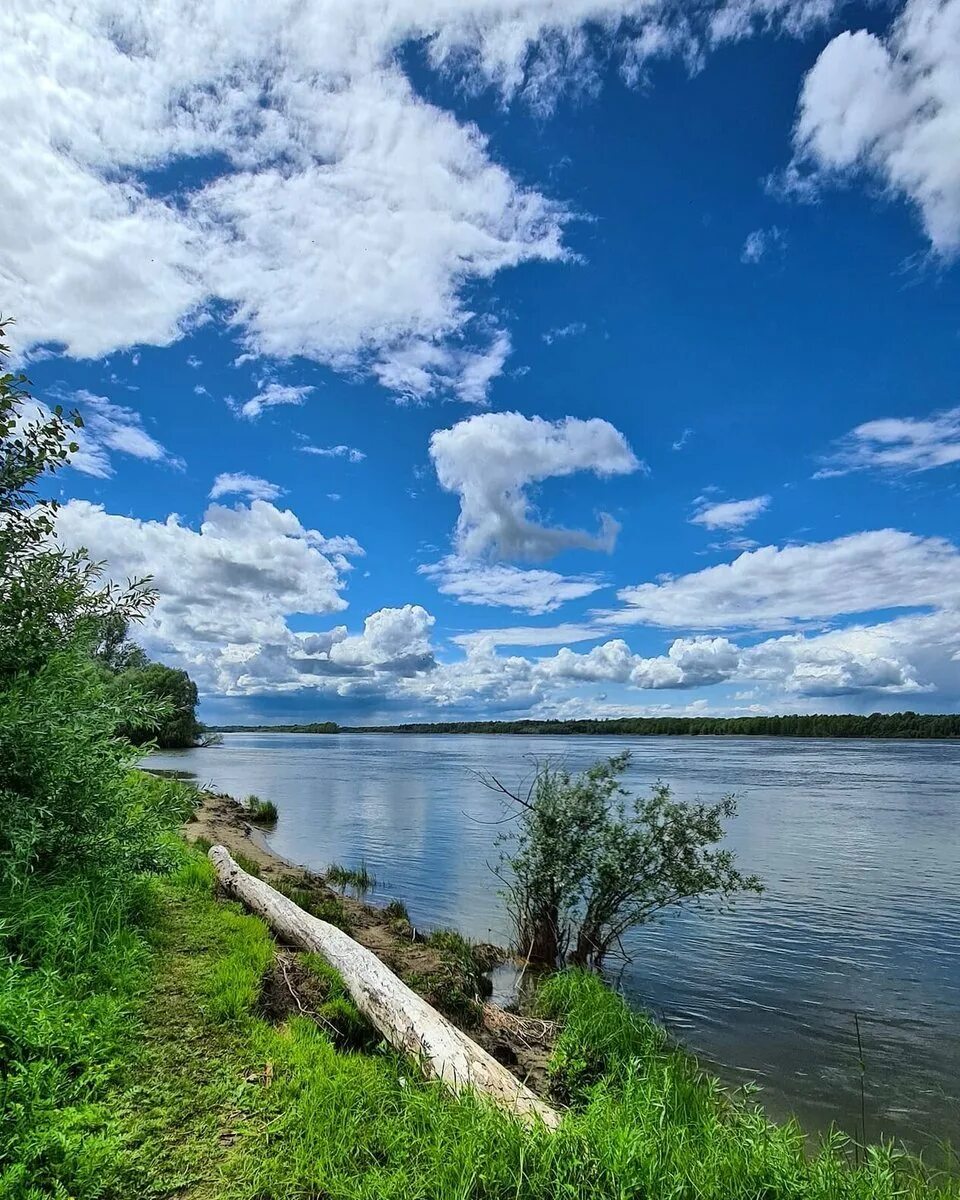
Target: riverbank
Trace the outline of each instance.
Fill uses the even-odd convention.
[[[187,842],[204,850],[217,843],[226,847],[243,868],[270,883],[308,911],[338,926],[378,957],[407,983],[537,1092],[546,1090],[546,1071],[551,1047],[548,1024],[519,1022],[486,1001],[490,993],[489,972],[507,958],[507,950],[488,943],[472,943],[453,930],[418,930],[411,924],[401,899],[379,908],[328,884],[323,875],[292,863],[275,853],[245,815],[243,807],[231,797],[206,791],[198,794],[199,804],[182,831]]]
[[[203,799],[198,819],[186,822],[195,845],[168,845],[168,868],[109,894],[105,881],[64,891],[47,887],[33,895],[18,940],[19,958],[6,964],[0,988],[0,1030],[5,1034],[0,1143],[0,1194],[7,1200],[130,1200],[302,1200],[633,1200],[960,1200],[960,1183],[924,1174],[915,1161],[878,1147],[862,1153],[838,1136],[820,1150],[811,1147],[795,1124],[775,1125],[744,1095],[731,1097],[688,1056],[670,1047],[662,1031],[591,976],[565,973],[552,977],[539,993],[540,1012],[557,1030],[543,1085],[565,1114],[559,1131],[529,1130],[474,1098],[454,1099],[439,1085],[423,1081],[415,1064],[387,1050],[358,1014],[335,975],[319,960],[277,944],[261,921],[218,897],[202,839],[214,832],[237,853],[269,855],[221,798]],[[259,866],[284,888],[310,884],[309,902],[321,906],[339,897],[275,857]],[[351,898],[343,914],[362,915]]]

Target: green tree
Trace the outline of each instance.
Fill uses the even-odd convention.
[[[0,373],[0,677],[38,669],[47,658],[79,638],[91,639],[99,625],[111,619],[126,621],[144,616],[155,598],[147,580],[132,581],[125,587],[101,582],[101,566],[89,560],[84,549],[69,553],[54,545],[57,502],[38,493],[37,484],[44,476],[59,469],[78,448],[72,436],[83,424],[78,414],[65,415],[59,406],[47,413],[32,401],[24,374]],[[11,355],[5,339],[7,322],[0,321],[0,366]]]
[[[162,706],[136,689],[109,680],[91,658],[105,623],[123,623],[144,615],[154,597],[146,581],[135,581],[124,587],[101,583],[101,569],[81,551],[67,553],[55,544],[56,503],[39,494],[41,480],[64,465],[75,448],[71,433],[81,422],[56,410],[48,415],[31,401],[23,375],[0,373],[0,928],[3,924],[2,885],[17,888],[31,875],[73,873],[101,868],[105,863],[121,875],[149,864],[157,853],[158,830],[173,818],[164,793],[144,786],[129,771],[137,753],[115,734],[121,720],[153,725]],[[0,321],[0,363],[9,355]]]
[[[629,929],[650,922],[666,910],[686,906],[723,906],[743,892],[761,892],[760,879],[737,870],[732,852],[716,848],[724,835],[723,820],[735,816],[736,802],[730,795],[714,805],[688,804],[673,800],[668,786],[657,782],[649,796],[627,800],[619,781],[629,762],[629,752],[595,764],[575,777],[562,767],[542,765],[525,795],[508,790],[493,776],[485,781],[518,806],[515,831],[500,838],[505,845],[497,868],[514,929],[517,949],[532,962],[553,968],[567,963],[599,969],[613,949],[622,949],[622,937]]]
[[[148,662],[145,666],[135,665],[120,675],[120,682],[161,708],[158,721],[138,724],[121,725],[120,730],[132,743],[141,744],[153,738],[161,748],[181,748],[195,745],[203,733],[203,728],[197,720],[195,712],[198,701],[197,687],[186,672],[153,662]]]

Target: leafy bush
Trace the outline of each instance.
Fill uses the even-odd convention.
[[[651,921],[667,909],[690,904],[728,904],[738,893],[762,891],[759,879],[737,871],[731,851],[713,849],[724,838],[723,819],[736,815],[736,800],[730,795],[714,805],[675,802],[668,786],[657,782],[649,796],[625,804],[619,780],[629,762],[629,752],[597,763],[574,777],[562,767],[542,766],[526,796],[511,793],[493,777],[487,782],[519,805],[515,836],[503,835],[510,848],[502,853],[498,870],[515,933],[517,950],[532,962],[554,968],[568,962],[597,969],[628,929]]]

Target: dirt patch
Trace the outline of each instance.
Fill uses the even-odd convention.
[[[325,981],[305,967],[295,953],[280,947],[262,981],[257,1010],[260,1015],[274,1024],[279,1024],[293,1016],[309,1016],[314,1014],[327,999],[329,988]]]
[[[407,983],[535,1091],[546,1094],[546,1069],[553,1042],[545,1026],[536,1037],[534,1027],[510,1019],[510,1015],[487,1003],[461,962],[426,942],[407,922],[386,915],[381,909],[328,887],[322,876],[288,862],[269,848],[260,833],[246,820],[242,806],[231,797],[205,792],[193,819],[182,828],[187,841],[219,844],[253,864],[262,878],[285,891],[295,889],[303,894],[303,908],[314,909],[332,905],[342,910],[345,931],[374,954]],[[260,1011],[273,1022],[317,1008],[323,1003],[323,983],[300,965],[295,955],[281,948],[264,982]],[[483,968],[487,970],[505,957],[497,946],[477,946]]]

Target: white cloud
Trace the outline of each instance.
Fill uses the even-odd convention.
[[[555,626],[520,626],[486,629],[454,635],[450,640],[455,644],[465,649],[483,642],[493,646],[541,646],[560,645],[571,642],[595,640],[603,636],[603,631],[595,626],[572,623],[563,623]]]
[[[431,669],[435,666],[429,636],[436,619],[421,606],[408,604],[398,608],[385,608],[367,617],[362,634],[343,638],[332,645],[328,656],[334,664],[352,667],[373,667],[396,674],[408,675]]]
[[[198,531],[172,516],[162,523],[115,516],[88,502],[72,500],[58,514],[58,537],[66,547],[87,546],[93,558],[106,560],[111,578],[153,574],[161,599],[137,636],[149,651],[190,670],[206,694],[239,695],[313,690],[349,704],[361,697],[395,711],[405,705],[416,713],[455,708],[478,713],[548,713],[578,704],[584,713],[610,709],[605,689],[619,687],[631,692],[689,689],[728,683],[751,684],[769,708],[812,697],[936,695],[960,701],[960,614],[955,605],[882,622],[813,634],[801,631],[743,647],[722,636],[675,637],[664,654],[648,657],[634,653],[622,638],[612,638],[582,654],[561,643],[598,637],[600,629],[582,625],[561,625],[552,630],[515,628],[459,635],[465,653],[452,662],[438,663],[431,641],[435,618],[419,605],[408,604],[370,614],[357,634],[342,625],[310,632],[291,632],[286,618],[293,613],[327,616],[344,609],[343,578],[351,558],[363,552],[352,538],[328,537],[302,526],[293,514],[260,500],[233,508],[211,505]],[[539,659],[495,653],[496,645],[560,645],[556,653]],[[943,596],[960,595],[954,579],[940,579]],[[816,573],[808,562],[795,568],[806,577]]]
[[[778,691],[809,697],[849,695],[865,692],[885,692],[891,694],[908,694],[932,689],[917,681],[915,669],[905,657],[912,648],[889,637],[889,626],[875,626],[839,631],[813,638],[795,634],[769,640],[744,651],[740,665],[739,678],[771,684]]]
[[[57,537],[67,548],[86,546],[93,560],[105,560],[109,577],[122,581],[132,576],[152,575],[160,599],[138,635],[150,651],[191,671],[206,690],[232,691],[243,673],[237,666],[263,653],[281,661],[296,643],[284,619],[289,613],[330,614],[347,607],[341,593],[349,557],[363,552],[352,538],[330,538],[302,526],[294,514],[261,500],[231,508],[214,504],[208,508],[198,531],[182,523],[175,514],[162,521],[147,521],[115,515],[85,500],[70,500],[58,510]]]
[[[612,624],[645,624],[679,628],[721,629],[746,628],[785,628],[797,622],[830,619],[836,616],[896,608],[940,606],[945,597],[960,594],[960,551],[946,539],[924,537],[889,529],[854,534],[827,542],[782,547],[768,546],[742,554],[730,563],[717,565],[696,573],[623,589],[617,594],[627,608],[603,616]]]
[[[477,415],[431,435],[430,452],[441,487],[460,496],[460,514],[457,527],[457,547],[462,556],[475,557],[488,553],[503,558],[544,559],[566,548],[612,549],[619,526],[608,514],[602,514],[599,533],[547,526],[532,520],[529,487],[546,479],[589,470],[602,477],[633,472],[640,466],[622,434],[606,421],[597,418],[582,420],[570,417],[554,422],[513,412]]]
[[[355,464],[363,461],[366,457],[366,453],[354,447],[341,444],[325,447],[320,447],[308,444],[299,447],[301,452],[323,457],[342,457]]]
[[[740,257],[742,263],[749,264],[756,264],[768,254],[776,250],[782,250],[785,245],[785,233],[775,225],[768,228],[761,228],[751,231],[745,240]]]
[[[435,582],[439,591],[467,604],[506,607],[536,615],[554,611],[566,602],[592,594],[605,585],[594,576],[564,576],[556,572],[540,569],[522,569],[502,564],[488,564],[451,555],[436,563],[422,566],[417,570]]]
[[[71,355],[91,357],[136,344],[168,345],[198,321],[217,319],[230,325],[248,355],[305,356],[340,370],[373,369],[405,395],[423,396],[441,388],[480,403],[507,355],[507,336],[465,303],[475,284],[520,263],[564,259],[563,230],[571,212],[495,163],[484,134],[417,95],[403,69],[402,47],[418,45],[433,67],[470,91],[493,87],[505,103],[516,97],[545,112],[562,92],[595,92],[612,61],[630,84],[642,84],[644,63],[653,55],[682,54],[695,64],[701,44],[757,26],[804,28],[827,0],[741,0],[726,7],[725,32],[707,11],[681,15],[664,0],[358,0],[345,9],[340,0],[252,0],[241,6],[174,0],[162,5],[123,5],[111,0],[9,0],[0,11],[0,100],[9,132],[0,196],[8,237],[0,263],[0,288],[17,298],[19,347],[61,342]],[[216,174],[185,184],[178,164],[216,158]],[[428,359],[411,375],[411,346]]]
[[[242,495],[252,499],[271,501],[276,499],[282,494],[284,489],[261,478],[243,473],[224,473],[216,476],[208,498],[215,500],[227,495]]]
[[[672,443],[672,449],[679,452],[684,449],[695,431],[691,428],[685,427],[679,439]]]
[[[227,402],[234,414],[248,420],[256,420],[264,410],[272,407],[290,405],[298,406],[304,404],[306,397],[315,390],[312,386],[281,385],[275,382],[265,382],[260,386],[256,395],[241,404],[229,397]]]
[[[711,502],[703,497],[698,498],[696,509],[690,521],[711,530],[720,529],[739,530],[766,510],[772,498],[768,494],[747,499],[735,501]]]
[[[619,682],[643,689],[686,688],[713,684],[729,678],[735,673],[740,657],[739,648],[724,638],[697,637],[674,640],[665,656],[647,658],[634,654],[622,639],[615,639],[597,646],[584,654],[577,654],[566,648],[561,649],[553,659],[539,661],[537,669],[549,677],[590,682]]]
[[[864,172],[879,179],[891,193],[907,196],[917,207],[933,250],[947,257],[960,250],[960,156],[957,151],[960,128],[960,0],[909,0],[884,38],[864,30],[841,33],[826,46],[804,80],[794,135],[795,155],[787,178],[803,187],[815,187],[834,177],[842,179]]]
[[[824,459],[825,465],[816,473],[815,478],[828,478],[862,470],[877,469],[893,471],[923,471],[960,462],[960,408],[955,408],[923,418],[886,418],[870,421],[857,426],[840,440],[834,453]]]
[[[491,383],[501,373],[511,350],[510,336],[501,330],[496,332],[486,347],[467,349],[424,339],[414,339],[384,351],[372,367],[374,374],[385,387],[396,393],[399,401],[419,402],[437,391],[449,390],[465,403],[485,405]]]
[[[801,36],[826,23],[835,13],[840,6],[839,0],[724,0],[709,16],[710,37],[716,44],[731,40],[740,40],[757,32],[777,27],[795,36]]]
[[[582,335],[586,331],[587,327],[585,323],[581,321],[575,321],[562,326],[553,328],[542,334],[542,339],[547,345],[551,345],[556,341]]]
[[[114,474],[112,454],[123,454],[144,461],[148,461],[182,469],[183,461],[168,452],[162,444],[146,431],[140,414],[127,407],[114,404],[106,398],[82,389],[72,393],[52,393],[52,397],[67,411],[78,410],[84,422],[83,428],[71,429],[70,436],[79,449],[68,457],[69,465],[81,473],[98,478],[108,478]],[[36,402],[21,412],[20,426],[49,416],[49,408]]]

